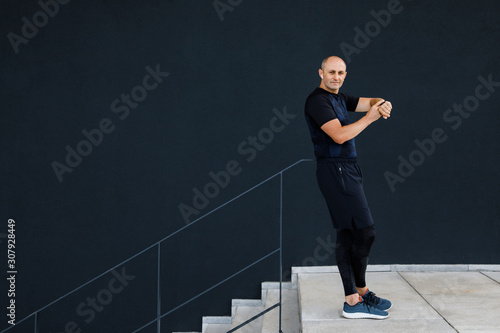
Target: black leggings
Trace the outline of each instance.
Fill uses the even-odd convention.
[[[374,225],[357,230],[353,224],[353,230],[347,229],[341,230],[337,230],[336,253],[336,259],[338,268],[340,273],[344,288],[345,296],[358,293],[356,287],[361,288],[366,286],[365,276],[370,250],[375,238],[375,230]]]

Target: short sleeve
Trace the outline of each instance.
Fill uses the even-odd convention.
[[[329,121],[337,118],[337,117],[328,98],[326,94],[313,94],[307,99],[305,109],[306,114],[315,122],[318,127],[320,127]]]
[[[355,97],[344,93],[339,93],[339,95],[345,102],[347,111],[355,112],[353,111],[355,111],[359,101],[359,97]]]

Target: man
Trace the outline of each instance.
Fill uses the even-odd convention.
[[[392,307],[391,301],[377,297],[366,285],[365,276],[369,253],[375,238],[374,224],[362,186],[362,172],[356,161],[356,154],[354,138],[370,125],[381,117],[389,118],[392,107],[391,103],[379,98],[355,97],[339,92],[347,74],[345,62],[340,57],[332,56],[323,60],[319,74],[322,83],[308,96],[305,106],[305,115],[310,131],[317,163],[317,178],[320,189],[326,201],[334,227],[337,231],[336,252],[336,259],[345,292],[345,300],[343,308],[343,316],[347,318],[363,318],[384,319],[389,316],[388,310]],[[365,116],[351,124],[346,111],[367,112]]]

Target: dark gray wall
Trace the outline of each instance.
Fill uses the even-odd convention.
[[[317,69],[322,58],[335,53],[348,60],[348,75],[342,90],[360,96],[388,98],[393,104],[393,117],[373,124],[356,141],[370,206],[377,225],[378,239],[372,251],[371,264],[404,263],[412,264],[499,263],[500,255],[498,151],[500,90],[499,2],[493,1],[374,1],[363,3],[348,1],[273,1],[219,0],[219,14],[212,1],[64,1],[46,8],[52,16],[41,14],[42,5],[35,1],[3,0],[0,6],[1,64],[1,258],[5,262],[7,220],[16,220],[16,311],[18,321],[39,309],[36,320],[40,332],[132,332],[156,319],[160,295],[163,332],[201,330],[201,315],[228,315],[232,298],[258,298],[261,280],[279,280],[279,246],[280,186],[283,190],[283,274],[287,279],[291,265],[335,265],[330,246],[336,237],[316,183],[314,162],[302,162],[275,177],[268,179],[299,160],[313,158],[312,146],[303,116],[304,99],[319,84]],[[58,180],[53,164],[66,165],[67,147],[78,148],[86,155]],[[32,332],[35,320],[33,315],[8,332]],[[204,218],[196,220],[256,185],[261,185]],[[103,273],[108,272],[50,306],[46,305]],[[83,129],[93,134],[96,145],[84,143]],[[209,198],[192,200],[208,183]],[[92,310],[92,297],[107,303]],[[132,93],[139,102],[119,101]],[[140,331],[157,332],[155,322]],[[2,312],[1,330],[9,327]],[[2,277],[1,294],[9,288]],[[178,207],[192,213],[185,219]],[[147,78],[157,69],[162,74]],[[39,27],[29,27],[35,18]],[[108,133],[95,134],[98,127]],[[3,310],[9,301],[2,297]]]

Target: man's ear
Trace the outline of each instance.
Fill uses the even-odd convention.
[[[323,79],[323,71],[324,70],[320,69],[319,68],[318,73],[321,79]]]

